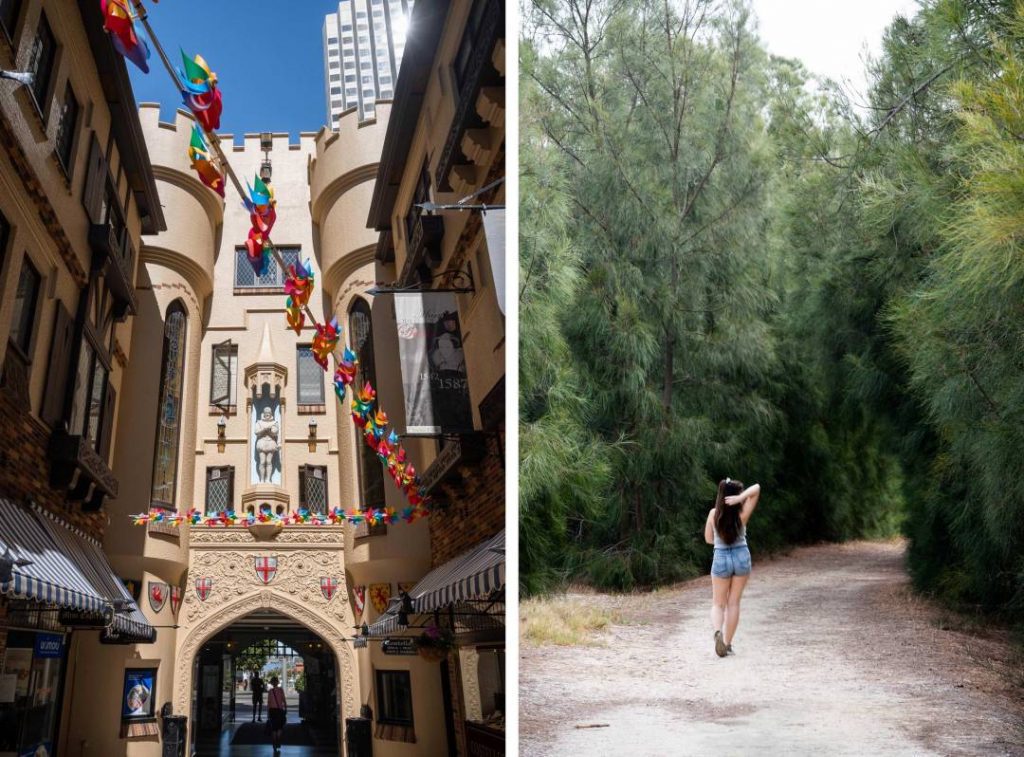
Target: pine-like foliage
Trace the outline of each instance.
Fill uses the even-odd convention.
[[[812,87],[800,62],[770,58],[761,46],[745,2],[581,0],[535,0],[524,8],[523,103],[523,439],[522,536],[527,592],[570,578],[613,588],[654,585],[703,571],[710,557],[700,531],[718,477],[760,480],[766,492],[750,536],[757,550],[814,540],[889,535],[901,528],[910,539],[909,564],[918,586],[956,601],[1024,616],[1024,431],[1024,307],[1024,11],[1007,0],[929,0],[913,18],[895,18],[869,71],[872,83],[867,108],[852,106],[836,87]]]

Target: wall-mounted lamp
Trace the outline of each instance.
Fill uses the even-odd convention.
[[[30,72],[15,71],[9,70],[0,70],[0,79],[7,79],[15,81],[26,86],[32,86],[34,82],[34,74]]]
[[[264,153],[264,159],[261,165],[260,172],[260,178],[265,182],[270,182],[272,174],[272,166],[269,157],[269,153],[272,149],[273,143],[273,135],[269,132],[260,132],[260,143],[261,149]]]
[[[226,442],[226,426],[227,424],[225,416],[221,416],[218,420],[217,425],[217,442],[218,452],[222,454],[225,450]]]
[[[308,434],[308,446],[309,452],[316,452],[317,444],[317,422],[315,418],[310,418],[308,426],[309,429]]]

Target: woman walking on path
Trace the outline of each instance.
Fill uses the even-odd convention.
[[[279,685],[279,679],[274,675],[270,680],[271,687],[267,697],[267,705],[268,723],[270,728],[273,746],[275,755],[281,748],[282,734],[286,720],[287,705],[283,689]]]
[[[746,539],[746,525],[759,500],[760,487],[757,483],[744,490],[742,483],[728,478],[719,482],[715,505],[708,514],[705,529],[705,542],[714,545],[714,557],[711,571],[713,595],[711,618],[714,631],[715,651],[720,658],[733,652],[731,644],[739,622],[741,597],[753,566]]]

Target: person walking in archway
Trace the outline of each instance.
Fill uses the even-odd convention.
[[[759,500],[761,485],[755,484],[744,490],[743,483],[727,478],[719,482],[715,505],[708,514],[705,529],[705,542],[714,545],[714,555],[711,572],[713,599],[711,612],[716,654],[721,658],[733,652],[731,643],[738,625],[740,614],[740,601],[752,569],[752,561],[746,538],[746,526]]]
[[[250,682],[250,689],[252,698],[253,714],[253,723],[258,720],[262,722],[263,694],[264,690],[264,681],[260,678],[258,670],[254,670]]]
[[[268,721],[271,733],[272,742],[275,754],[280,751],[283,732],[287,717],[287,705],[283,688],[279,684],[279,679],[274,675],[270,680],[271,689],[269,689],[267,703]]]

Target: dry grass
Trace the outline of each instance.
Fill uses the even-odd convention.
[[[520,603],[520,629],[522,642],[532,646],[555,645],[564,646],[577,646],[600,645],[599,633],[611,624],[621,622],[621,616],[618,610],[602,606],[579,595],[557,595],[549,597],[537,597],[524,600]]]

